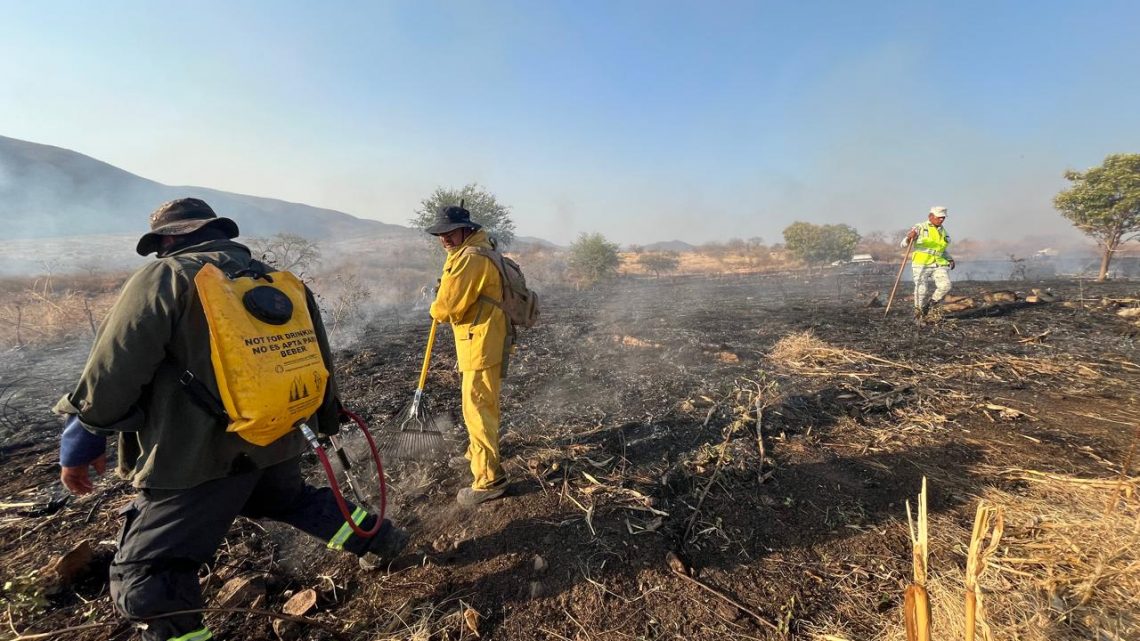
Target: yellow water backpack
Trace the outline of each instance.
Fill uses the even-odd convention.
[[[227,430],[256,445],[268,445],[290,431],[296,423],[310,417],[322,405],[329,375],[321,352],[313,322],[308,310],[305,286],[294,274],[284,271],[264,273],[247,271],[229,276],[213,264],[206,263],[195,277],[195,284],[209,327],[211,358],[221,403],[229,420]]]

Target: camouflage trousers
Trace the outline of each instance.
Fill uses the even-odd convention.
[[[912,276],[915,284],[914,305],[916,310],[923,310],[928,304],[940,302],[951,290],[950,270],[949,266],[926,265],[912,264]]]

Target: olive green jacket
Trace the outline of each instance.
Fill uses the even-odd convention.
[[[146,265],[132,275],[100,328],[77,387],[54,406],[55,413],[77,415],[90,432],[118,435],[119,473],[141,489],[186,489],[214,479],[273,465],[299,455],[306,448],[304,439],[296,429],[268,446],[256,446],[226,430],[227,420],[210,413],[180,381],[188,370],[217,398],[218,394],[212,366],[208,327],[193,279],[206,260],[228,273],[261,264],[253,260],[247,247],[230,240],[211,240],[181,250]],[[325,400],[309,425],[323,433],[336,434],[338,402],[328,341],[315,303],[310,293],[308,301],[325,364],[330,373]]]

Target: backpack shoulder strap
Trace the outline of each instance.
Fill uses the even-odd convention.
[[[495,267],[499,274],[504,298],[508,295],[506,291],[509,286],[506,279],[505,267],[502,262],[502,256],[496,249],[477,246],[468,246],[462,250],[463,255],[472,254],[482,256],[490,260]],[[505,313],[507,311],[504,306],[504,302],[493,298],[484,294],[480,294],[478,300],[485,302],[498,308]],[[507,317],[508,323],[510,322],[509,315]]]
[[[499,266],[501,254],[495,249],[478,246],[468,246],[463,249],[461,255],[466,255],[473,254],[485,257],[489,259],[498,266]]]
[[[220,421],[228,423],[230,418],[221,399],[186,366],[182,359],[172,355],[172,360],[178,370],[182,370],[179,376],[178,381],[194,403]],[[199,270],[212,263],[196,254],[189,254],[172,257],[178,264],[184,267],[193,267]],[[192,280],[190,290],[191,297],[198,297],[198,292]]]
[[[462,249],[462,255],[475,254],[489,259],[496,268],[498,270],[503,288],[507,287],[505,268],[502,254],[495,249],[476,246],[470,246]]]

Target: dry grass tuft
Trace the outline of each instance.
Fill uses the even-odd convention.
[[[809,331],[803,331],[785,336],[776,343],[768,354],[771,361],[786,365],[797,365],[816,361],[835,351],[833,347],[818,338]]]
[[[921,380],[941,379],[947,380],[1016,381],[1036,380],[1044,377],[1085,383],[1104,380],[1100,366],[1061,356],[1050,358],[1037,358],[997,353],[984,355],[974,360],[968,361],[924,363],[914,365],[828,344],[815,336],[808,330],[787,335],[775,344],[769,353],[769,361],[797,373],[816,376],[855,377],[871,375],[884,376],[889,375],[916,383]]]
[[[0,348],[48,345],[78,337],[91,338],[117,297],[115,293],[100,293],[92,294],[69,291],[58,293],[42,293],[29,290],[7,297],[0,306]]]

